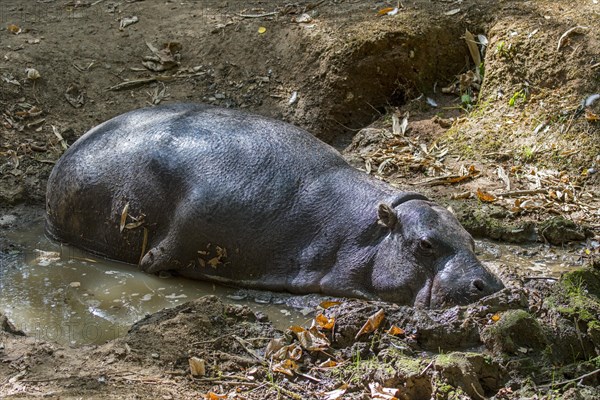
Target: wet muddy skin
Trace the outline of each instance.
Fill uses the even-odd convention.
[[[310,310],[325,298],[316,295],[298,296],[276,293],[235,289],[203,282],[174,277],[162,277],[143,273],[133,266],[98,258],[79,250],[52,242],[44,234],[42,217],[38,217],[25,229],[4,231],[5,238],[15,249],[1,254],[0,285],[0,309],[19,329],[37,338],[70,345],[100,343],[125,335],[132,324],[149,314],[211,293],[226,302],[250,305],[253,310],[265,313],[278,329],[283,329],[294,324],[302,324],[310,318],[304,316],[301,309]],[[561,273],[579,264],[576,252],[539,245],[521,246],[508,245],[487,241],[477,241],[477,256],[501,276],[541,279],[559,277]]]

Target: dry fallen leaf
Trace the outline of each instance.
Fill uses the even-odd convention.
[[[498,176],[503,182],[505,185],[505,189],[508,191],[512,190],[511,189],[511,185],[510,180],[508,175],[502,166],[499,166],[496,171]]]
[[[323,399],[328,400],[336,400],[341,399],[344,394],[345,394],[348,387],[348,384],[342,384],[340,387],[334,390],[327,392],[323,393]]]
[[[465,30],[465,40],[467,45],[469,49],[470,54],[474,62],[476,68],[475,70],[476,75],[479,76],[479,68],[478,68],[481,63],[481,57],[477,43],[473,34],[467,30]]]
[[[206,370],[205,363],[204,359],[203,359],[196,357],[192,357],[188,359],[190,370],[192,376],[201,377],[206,375]]]
[[[330,359],[327,359],[327,360],[319,364],[318,365],[319,368],[331,368],[336,366],[339,364],[335,361]]]
[[[324,309],[327,309],[340,304],[342,303],[340,301],[336,301],[328,300],[329,301],[324,301],[319,304],[319,308],[320,307]]]
[[[316,324],[321,328],[327,330],[331,330],[335,324],[335,318],[328,318],[324,315],[319,313],[315,319]]]
[[[139,227],[144,224],[144,223],[143,219],[138,221],[125,224],[124,228],[127,229],[134,229]]]
[[[596,122],[600,121],[600,116],[588,110],[586,110],[585,115],[586,120],[589,122]]]
[[[393,336],[397,336],[404,335],[405,333],[405,331],[401,328],[400,328],[395,325],[393,325],[385,332]]]
[[[384,400],[398,400],[397,396],[399,391],[398,389],[392,388],[387,388],[383,387],[380,383],[375,382],[369,383],[369,387],[371,392],[371,399]]]
[[[490,203],[496,201],[496,197],[489,193],[479,188],[478,187],[476,194],[478,198],[480,201]]]
[[[210,400],[214,400],[227,399],[228,395],[227,394],[221,395],[217,394],[213,392],[208,392],[204,397],[205,399]]]
[[[316,351],[323,350],[327,349],[330,345],[330,343],[326,336],[323,333],[319,332],[317,328],[313,326],[308,330],[299,326],[293,326],[289,328],[289,329],[296,334],[301,346],[305,349],[309,351]]]
[[[25,71],[27,78],[28,79],[34,81],[40,78],[41,78],[41,73],[40,75],[39,71],[34,68],[26,68]]]
[[[281,349],[284,347],[286,342],[284,338],[274,338],[270,340],[270,341],[267,345],[266,349],[265,350],[265,358],[269,358],[276,353]]]
[[[294,371],[298,369],[298,365],[295,361],[288,359],[287,359],[275,364],[274,363],[272,370],[275,372],[279,372],[289,376],[293,376],[294,375]]]
[[[385,314],[383,309],[381,309],[375,313],[376,314],[371,315],[362,327],[358,332],[355,337],[355,339],[364,334],[370,333],[376,330],[381,324],[384,318]]]
[[[123,208],[120,220],[120,232],[122,233],[125,227],[128,214],[129,206],[129,201]]]
[[[272,359],[282,361],[288,359],[295,360],[299,360],[302,356],[302,349],[298,343],[293,343],[282,347],[275,352],[271,356]]]
[[[378,15],[382,16],[388,14],[390,12],[394,11],[395,8],[393,7],[386,7],[388,8],[384,8],[378,11]]]
[[[18,26],[13,24],[9,24],[7,28],[8,31],[14,34],[18,34],[22,32],[21,28]]]

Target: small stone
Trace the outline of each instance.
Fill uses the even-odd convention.
[[[158,353],[153,353],[152,352],[151,357],[155,359],[159,359],[160,357]]]

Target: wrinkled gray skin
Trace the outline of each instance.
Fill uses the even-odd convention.
[[[299,293],[317,292],[335,296],[351,296],[428,307],[468,303],[502,289],[502,283],[475,258],[473,240],[451,213],[416,193],[402,192],[349,166],[337,152],[305,131],[285,123],[237,111],[190,104],[177,104],[133,111],[99,125],[80,138],[57,163],[48,181],[47,196],[47,231],[51,237],[112,259],[138,264],[149,273],[173,269],[183,276],[252,288]],[[120,221],[127,204],[127,226],[120,233]]]

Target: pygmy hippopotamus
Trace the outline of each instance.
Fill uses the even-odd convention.
[[[350,166],[336,150],[302,129],[283,122],[234,110],[196,104],[174,104],[137,110],[116,117],[92,129],[73,144],[56,164],[49,178],[47,189],[47,232],[51,237],[108,258],[134,264],[151,273],[173,269],[183,276],[250,288],[375,299],[425,307],[465,304],[500,290],[503,286],[500,280],[478,261],[474,253],[474,241],[449,211],[417,193],[401,191]]]

